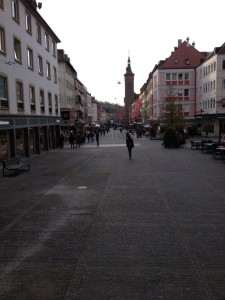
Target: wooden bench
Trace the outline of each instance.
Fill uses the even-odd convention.
[[[20,157],[15,157],[13,158],[12,158],[5,160],[2,161],[3,167],[3,176],[5,176],[10,172],[14,172],[15,177],[17,175],[19,171],[30,171],[30,164],[26,161],[22,160],[22,158]]]

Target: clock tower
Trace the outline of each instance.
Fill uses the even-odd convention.
[[[128,64],[126,68],[126,73],[124,74],[125,86],[125,96],[124,100],[125,108],[125,120],[128,124],[129,122],[129,115],[132,103],[134,102],[134,74],[131,69],[130,58],[128,55]]]

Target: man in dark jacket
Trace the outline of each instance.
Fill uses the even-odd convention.
[[[132,154],[132,148],[134,147],[134,143],[132,138],[131,137],[129,133],[127,133],[126,136],[126,143],[128,150],[130,160],[131,160]]]

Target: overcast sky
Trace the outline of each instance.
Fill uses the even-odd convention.
[[[58,44],[58,49],[63,49],[70,58],[71,63],[78,73],[78,78],[87,88],[91,95],[100,101],[106,101],[124,105],[124,74],[127,66],[128,50],[130,54],[131,67],[135,77],[134,84],[136,93],[139,93],[141,88],[146,81],[155,64],[170,56],[179,39],[185,40],[189,37],[190,43],[195,42],[195,47],[200,51],[211,51],[225,42],[224,23],[225,0],[212,1],[206,0],[191,0],[187,1],[175,0],[160,0],[154,1],[146,0],[41,0],[42,6],[39,12],[62,42]],[[117,81],[121,82],[120,86]]]

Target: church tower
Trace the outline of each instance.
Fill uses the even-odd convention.
[[[129,122],[129,113],[131,106],[134,101],[134,75],[136,75],[132,72],[130,62],[130,58],[128,55],[128,64],[126,68],[126,73],[124,74],[125,86],[125,96],[124,100],[125,108],[125,120],[128,124]]]

